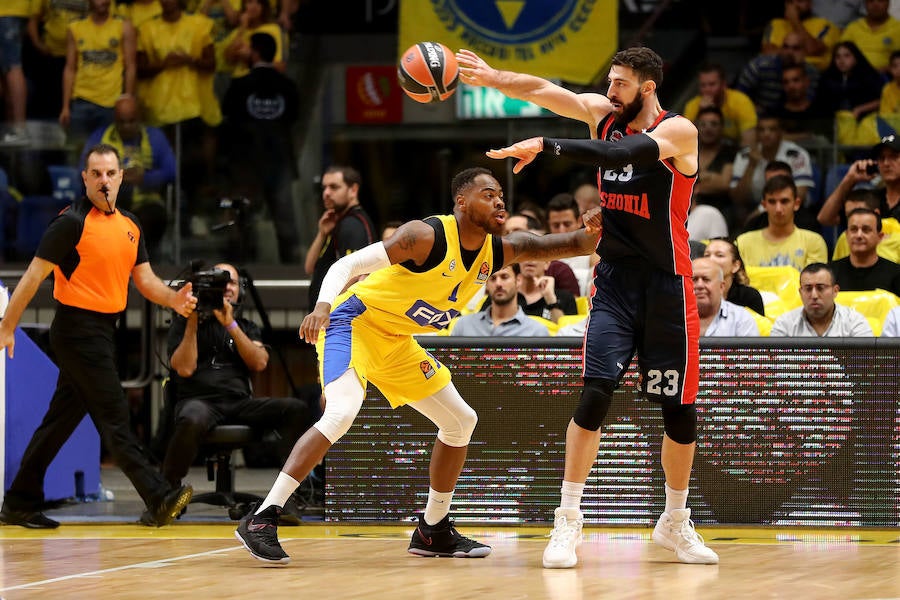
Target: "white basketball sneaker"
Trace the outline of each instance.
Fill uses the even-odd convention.
[[[551,533],[551,538],[543,554],[543,568],[573,568],[577,563],[576,549],[582,540],[583,514],[577,509],[566,509],[559,507],[554,510],[554,528]]]
[[[652,539],[657,543],[668,550],[673,550],[679,562],[694,564],[718,564],[720,557],[712,550],[705,546],[703,538],[695,531],[693,523],[690,519],[691,509],[677,509],[667,513],[663,513],[659,518],[652,535]]]

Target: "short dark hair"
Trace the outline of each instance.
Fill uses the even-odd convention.
[[[615,66],[623,66],[631,68],[638,75],[640,82],[651,80],[655,82],[658,88],[662,83],[663,79],[663,62],[660,56],[652,50],[646,47],[639,46],[630,48],[617,52],[610,63]]]
[[[473,183],[475,178],[480,175],[488,175],[491,177],[496,179],[493,173],[488,169],[481,167],[473,167],[471,168],[467,168],[455,175],[451,182],[451,198],[455,199],[460,192],[461,189]]]
[[[852,190],[848,193],[845,202],[864,202],[868,208],[876,212],[880,212],[880,199],[877,193],[871,189],[862,188]]]
[[[571,210],[576,218],[579,216],[579,207],[573,195],[568,193],[559,193],[552,197],[548,203],[546,208],[547,212],[556,211],[562,211]]]
[[[856,215],[860,215],[865,214],[874,216],[876,220],[876,230],[881,233],[882,229],[882,220],[880,214],[874,210],[867,208],[856,208],[851,211],[847,216],[848,223],[850,218]]]
[[[333,165],[326,169],[325,174],[336,173],[342,174],[343,180],[348,187],[352,187],[354,185],[361,186],[361,174],[354,168],[349,166],[339,165]]]
[[[784,161],[778,160],[774,160],[769,162],[768,162],[764,168],[764,173],[769,173],[775,171],[782,171],[787,173],[793,176],[793,170],[790,164]]]
[[[711,106],[706,106],[699,109],[695,118],[695,123],[702,116],[706,114],[714,114],[718,116],[720,120],[724,121],[724,116],[722,110],[718,106],[710,105]]]
[[[698,73],[702,74],[707,73],[714,73],[718,74],[723,81],[727,81],[727,74],[725,69],[723,65],[719,63],[711,62],[707,62],[700,67]]]
[[[763,194],[764,198],[768,194],[786,189],[790,189],[795,197],[797,196],[797,187],[793,179],[793,177],[785,175],[776,175],[767,180],[763,189]]]
[[[819,262],[815,262],[808,265],[802,269],[800,275],[807,274],[814,274],[821,271],[825,271],[829,273],[831,280],[831,284],[835,286],[836,281],[833,269],[827,264]]]
[[[86,170],[88,161],[93,154],[105,155],[106,154],[111,154],[115,155],[118,164],[121,165],[121,157],[119,151],[116,147],[106,143],[98,143],[91,147],[85,155],[84,171]]]
[[[270,34],[263,32],[257,32],[250,35],[250,43],[251,49],[257,53],[262,61],[270,63],[274,61],[277,50],[277,44],[275,38]]]

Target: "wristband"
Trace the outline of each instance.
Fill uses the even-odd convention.
[[[559,302],[555,302],[555,303],[547,305],[548,310],[558,309],[562,310],[562,309]]]
[[[230,331],[238,327],[238,324],[236,320],[233,320],[230,324],[226,326],[226,330]]]

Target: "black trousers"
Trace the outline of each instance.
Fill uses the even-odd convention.
[[[176,404],[174,429],[166,451],[163,467],[163,476],[173,486],[179,485],[188,472],[207,433],[219,424],[241,424],[261,429],[277,430],[280,436],[278,449],[282,459],[286,459],[296,441],[310,424],[310,412],[305,402],[296,398],[241,397],[237,398],[218,398],[214,400],[199,398],[180,399]]]
[[[153,465],[129,425],[129,412],[117,370],[114,339],[116,315],[107,315],[60,305],[50,328],[50,344],[60,370],[57,386],[46,414],[27,446],[18,472],[4,499],[5,504],[15,510],[39,510],[44,501],[43,483],[48,467],[85,415],[89,414],[107,449],[148,506],[156,505],[171,488]]]

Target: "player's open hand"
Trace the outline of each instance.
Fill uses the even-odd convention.
[[[330,315],[331,305],[325,302],[318,302],[314,310],[305,317],[301,324],[299,331],[299,337],[308,343],[315,344],[318,339],[319,332],[327,327],[330,322]]]
[[[489,150],[486,154],[488,157],[497,159],[508,158],[516,158],[519,160],[513,168],[513,173],[518,174],[527,165],[532,162],[537,155],[543,150],[543,137],[534,137],[519,142],[511,146],[495,150]]]
[[[471,85],[492,87],[496,87],[498,83],[498,71],[490,66],[474,52],[466,49],[460,49],[455,56],[460,69],[460,80],[467,85]]]

